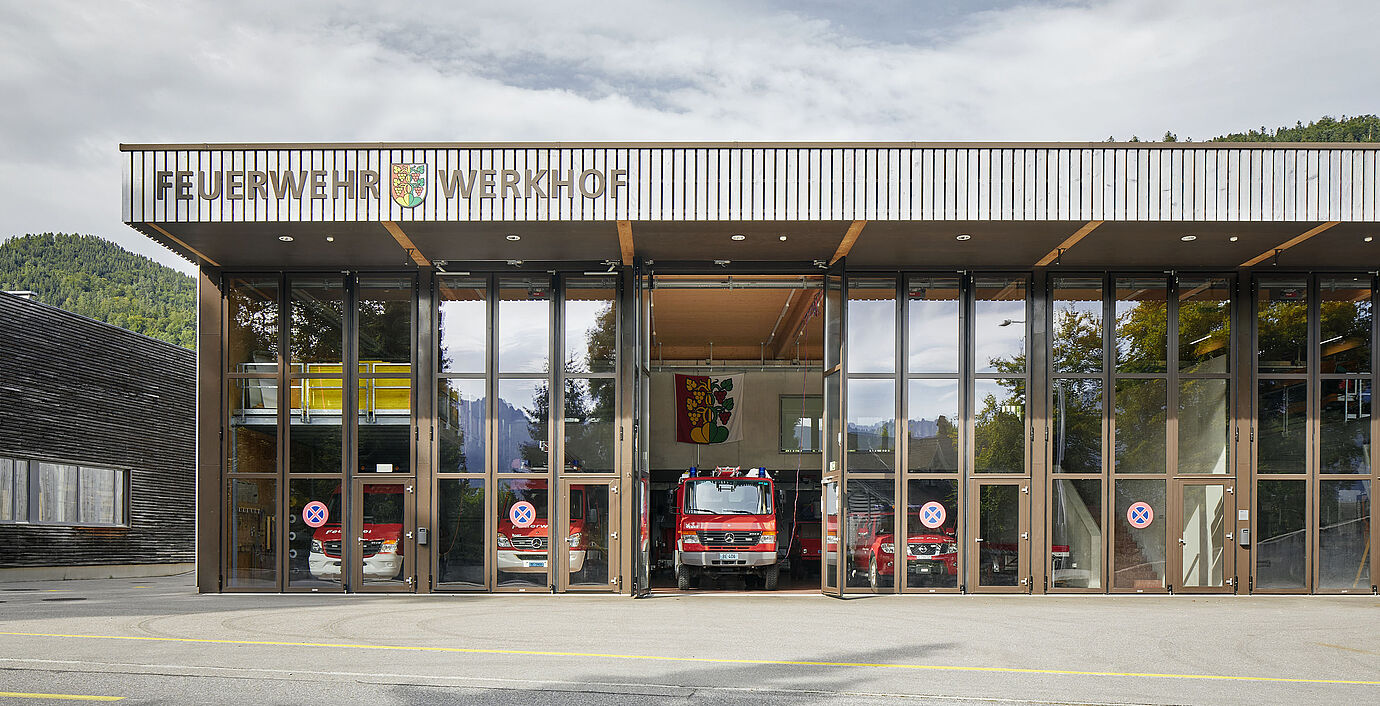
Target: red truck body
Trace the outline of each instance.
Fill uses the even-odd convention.
[[[719,468],[709,473],[701,473],[694,469],[682,476],[676,488],[674,505],[675,525],[675,556],[674,567],[678,589],[687,590],[703,576],[737,574],[760,581],[767,590],[775,590],[779,577],[777,550],[777,524],[774,509],[774,483],[764,469]]]

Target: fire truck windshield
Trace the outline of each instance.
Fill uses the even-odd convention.
[[[757,480],[712,479],[690,480],[685,487],[685,513],[690,514],[729,514],[762,515],[773,513],[769,482]]]

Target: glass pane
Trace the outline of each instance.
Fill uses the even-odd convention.
[[[888,567],[894,565],[895,520],[894,513],[894,484],[892,480],[850,480],[846,484],[846,520],[844,535],[847,560],[846,571],[847,587],[867,587],[875,591],[891,588],[894,584]]]
[[[822,514],[824,518],[824,539],[823,562],[824,588],[838,588],[839,550],[839,484],[836,480],[823,483],[822,498]]]
[[[1319,444],[1320,467],[1321,473],[1348,473],[1369,474],[1371,470],[1371,404],[1372,382],[1368,379],[1323,379],[1321,385]]]
[[[1053,322],[1050,335],[1052,348],[1051,362],[1056,372],[1093,373],[1103,370],[1103,283],[1101,278],[1054,278]]]
[[[991,485],[982,483],[979,487],[979,501],[977,522],[978,554],[977,578],[979,586],[1015,586],[1019,584],[1020,561],[1020,491],[1018,486],[1013,484]]]
[[[292,425],[289,430],[288,466],[291,473],[318,473],[337,474],[343,472],[343,440],[340,416],[329,416],[309,417],[305,424],[294,414]],[[324,382],[318,380],[304,381],[313,383]]]
[[[78,470],[77,466],[42,463],[38,465],[39,486],[38,491],[38,518],[40,522],[51,523],[76,523],[78,519]]]
[[[891,380],[849,379],[847,405],[848,470],[856,471],[895,470],[895,383]]]
[[[973,353],[974,371],[978,373],[996,372],[1005,374],[1025,372],[1026,364],[1027,285],[1024,277],[977,277],[974,284]]]
[[[958,582],[957,522],[959,514],[958,484],[956,480],[925,480],[913,479],[908,481],[908,533],[906,551],[905,586],[912,588],[957,588]],[[881,555],[887,559],[883,573],[891,572],[892,552],[883,544]]]
[[[1055,472],[1072,473],[1101,473],[1103,469],[1103,432],[1102,379],[1057,379],[1053,381],[1052,427],[1053,435],[1053,468]]]
[[[1226,474],[1230,472],[1229,458],[1230,420],[1229,381],[1225,379],[1181,379],[1179,381],[1178,420],[1178,472],[1188,474]]]
[[[1167,333],[1168,329],[1167,282],[1162,278],[1117,278],[1115,307],[1116,329],[1115,350],[1117,371],[1132,373],[1157,373],[1167,371]]]
[[[566,282],[564,307],[565,349],[565,372],[582,373],[613,372],[616,368],[616,355],[618,351],[615,277],[601,277],[596,279],[571,279]]]
[[[908,286],[908,371],[914,373],[957,373],[959,369],[959,333],[960,287],[958,278],[926,277],[910,279]]]
[[[314,368],[313,364],[340,365],[343,358],[343,333],[344,295],[343,282],[338,278],[293,278],[290,283],[290,320],[289,325],[291,360],[294,373],[328,372]]]
[[[1182,492],[1182,562],[1181,585],[1185,587],[1220,587],[1224,585],[1226,498],[1225,486],[1212,484],[1198,485],[1183,485]]]
[[[0,458],[0,522],[16,522],[17,516],[14,511],[15,487],[15,476],[12,459]]]
[[[548,586],[550,530],[548,519],[548,482],[543,479],[500,479],[497,483],[498,497],[497,568],[497,585],[505,587],[534,587],[545,590]],[[514,505],[519,503],[527,503],[513,513]]]
[[[1260,380],[1258,394],[1258,423],[1259,427],[1258,448],[1256,460],[1258,473],[1307,473],[1305,450],[1307,438],[1307,383],[1302,380]]]
[[[404,584],[409,577],[404,573],[406,544],[403,533],[412,531],[406,525],[406,502],[408,498],[403,484],[397,483],[366,484],[362,485],[362,524],[357,561],[361,562],[361,574],[364,585],[391,585]]]
[[[460,479],[442,479],[438,481],[438,516],[440,525],[437,529],[436,548],[438,559],[437,588],[481,588],[485,585],[484,562],[487,537],[484,527],[484,481],[481,477]]]
[[[822,396],[816,395],[784,395],[779,398],[780,404],[780,451],[784,453],[797,452],[821,452],[823,404]]]
[[[1305,589],[1308,563],[1306,523],[1307,499],[1305,480],[1259,480],[1257,484],[1256,512],[1255,565],[1256,571],[1254,584],[1257,589]]]
[[[1368,479],[1332,481],[1327,479],[1320,482],[1319,590],[1367,590],[1371,584],[1370,562],[1371,484]]]
[[[360,375],[371,373],[382,377],[358,378],[358,397],[357,401],[361,422],[390,424],[409,423],[412,404],[412,389],[411,366],[406,364],[360,363]]]
[[[277,277],[269,278],[228,278],[226,285],[227,319],[228,334],[226,343],[227,367],[228,372],[277,374],[279,310],[278,299],[279,284]]]
[[[1051,544],[1052,586],[1059,588],[1102,588],[1103,557],[1102,540],[1102,481],[1094,479],[1062,479],[1054,479],[1051,502]]]
[[[547,382],[543,379],[503,379],[498,382],[498,396],[494,423],[498,426],[497,455],[499,472],[546,472],[548,463],[548,443],[549,403]]]
[[[358,357],[361,373],[398,372],[397,365],[410,365],[412,357],[413,282],[411,278],[361,278],[358,282]],[[394,364],[386,370],[373,370],[379,363]]]
[[[1183,277],[1178,280],[1179,301],[1178,316],[1179,331],[1178,336],[1179,370],[1191,373],[1229,373],[1231,305],[1230,280],[1219,278],[1203,278]]]
[[[839,355],[842,348],[842,292],[843,282],[842,278],[831,273],[825,276],[825,284],[823,308],[824,312],[824,359],[825,370],[831,370],[840,363]]]
[[[544,277],[504,278],[500,282],[497,342],[498,346],[499,370],[503,372],[519,372],[540,373],[548,371],[550,335],[550,282]]]
[[[1370,275],[1353,276],[1321,277],[1320,282],[1321,334],[1321,372],[1325,374],[1334,373],[1362,373],[1371,371],[1371,345],[1372,313]]]
[[[225,580],[227,588],[277,589],[277,551],[275,532],[276,506],[276,481],[272,479],[251,478],[236,478],[229,481],[228,506],[227,574]]]
[[[1166,536],[1167,519],[1165,498],[1166,480],[1116,480],[1114,484],[1115,495],[1113,512],[1114,534],[1112,546],[1114,575],[1113,587],[1118,589],[1157,590],[1165,588]],[[1131,524],[1131,517],[1136,517],[1139,527]],[[1149,512],[1143,509],[1148,504]],[[1131,514],[1134,505],[1136,512]]]
[[[358,444],[358,473],[385,473],[408,474],[412,472],[411,463],[411,442],[413,435],[411,426],[405,417],[401,424],[369,423],[362,417],[359,422],[357,438]]]
[[[483,472],[485,468],[485,425],[486,381],[481,379],[439,379],[438,383],[437,418],[437,471],[445,473]]]
[[[609,588],[609,561],[612,553],[609,485],[605,484],[573,484],[569,487],[570,523],[568,535],[568,580],[571,587],[588,587]]]
[[[27,522],[31,520],[29,513],[30,462],[23,460],[12,460],[14,481],[13,490],[13,520],[17,522]],[[123,507],[123,499],[116,507]],[[121,523],[124,521],[122,516]]]
[[[974,421],[974,471],[981,473],[1004,473],[1025,474],[1025,451],[1027,438],[1025,424],[1025,381],[1021,379],[985,380],[974,380],[974,407],[976,414]]]
[[[615,380],[611,378],[597,379],[566,379],[564,406],[565,461],[563,469],[569,472],[610,473],[615,471],[616,444],[615,397]]]
[[[959,465],[959,426],[961,422],[959,411],[959,382],[955,380],[933,379],[913,379],[908,382],[908,470],[919,472],[957,472]]]
[[[80,496],[79,519],[80,523],[105,524],[112,524],[116,523],[115,500],[115,489],[118,472],[114,470],[97,468],[81,467],[79,471],[79,484]]]
[[[487,324],[486,282],[482,279],[439,278],[437,282],[438,304],[439,353],[438,366],[441,372],[481,373],[485,371]]]
[[[312,422],[322,416],[340,416],[343,408],[343,387],[340,378],[318,378],[300,379],[290,381],[290,408],[294,422]],[[341,374],[344,366],[319,364],[310,367],[317,371]]]
[[[843,439],[846,435],[842,433],[842,421],[840,415],[842,407],[841,400],[843,375],[839,373],[826,376],[824,383],[824,413],[825,417],[824,426],[828,433],[825,440],[826,450],[827,472],[833,472],[838,470],[843,451]]]
[[[257,379],[227,380],[227,398],[230,437],[227,446],[227,466],[231,472],[258,473],[272,473],[276,471],[277,457],[277,424],[278,388],[275,380]]]
[[[1117,379],[1115,385],[1115,434],[1114,438],[1115,464],[1114,471],[1118,473],[1165,473],[1167,469],[1167,421],[1166,417],[1167,399],[1167,385],[1164,379]]]
[[[1307,359],[1307,287],[1304,278],[1263,278],[1258,281],[1257,346],[1258,368],[1261,373],[1301,373],[1306,371]]]
[[[847,337],[847,371],[851,373],[868,372],[893,372],[895,368],[896,319],[895,296],[895,281],[890,279],[852,278],[848,282]]]
[[[337,478],[329,479],[293,479],[289,481],[288,536],[288,586],[293,587],[336,588],[341,583],[343,550],[341,481]],[[303,510],[311,502],[319,502],[327,506],[324,524],[314,528],[308,525],[303,516]]]

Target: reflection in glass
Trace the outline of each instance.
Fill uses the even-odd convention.
[[[979,586],[1015,586],[1019,584],[1020,562],[1020,489],[1016,484],[981,484],[979,488],[979,501],[977,523],[978,555],[977,577]]]
[[[1306,524],[1307,495],[1305,480],[1258,480],[1257,485],[1256,512],[1255,578],[1254,583],[1256,589],[1306,589],[1307,562],[1308,558]]]
[[[409,278],[381,278],[361,277],[358,282],[357,297],[358,358],[362,372],[377,372],[372,369],[375,363],[411,364],[412,355],[413,281]]]
[[[289,481],[288,532],[288,587],[339,587],[344,573],[343,558],[346,551],[357,551],[352,544],[348,550],[343,546],[342,520],[345,510],[341,493],[341,481],[337,478],[325,479],[293,479]],[[303,514],[306,504],[318,501],[326,506],[325,523],[315,529],[306,524]]]
[[[847,413],[848,469],[854,471],[893,470],[895,466],[895,383],[891,380],[861,379],[848,379]]]
[[[842,350],[842,298],[843,278],[831,272],[824,277],[824,300],[823,304],[824,316],[824,366],[827,371],[841,364],[839,357]]]
[[[1103,295],[1101,278],[1079,277],[1060,277],[1054,279],[1053,323],[1050,335],[1052,348],[1051,361],[1055,372],[1093,373],[1102,371],[1103,351]]]
[[[825,377],[824,384],[824,428],[828,431],[824,443],[828,445],[826,458],[828,463],[827,472],[833,472],[839,470],[838,462],[842,459],[843,451],[843,438],[847,435],[838,433],[842,427],[842,421],[840,416],[843,374],[836,373]]]
[[[1259,384],[1257,421],[1259,430],[1256,464],[1258,473],[1306,473],[1307,469],[1305,452],[1307,437],[1307,385],[1305,380],[1260,380]]]
[[[275,534],[276,500],[276,480],[261,478],[233,478],[228,483],[228,511],[227,574],[225,578],[227,588],[277,589],[277,556]]]
[[[499,472],[546,472],[548,464],[548,432],[550,407],[547,383],[544,379],[501,379],[498,384],[498,396],[494,420],[498,433],[496,453]]]
[[[1261,278],[1258,282],[1257,346],[1258,368],[1261,373],[1306,373],[1307,357],[1307,287],[1304,278]]]
[[[1123,379],[1116,380],[1114,405],[1115,421],[1114,449],[1115,453],[1115,471],[1119,473],[1165,473],[1167,469],[1167,417],[1167,385],[1164,379]]]
[[[1224,572],[1226,541],[1225,519],[1226,505],[1225,485],[1209,484],[1187,484],[1182,486],[1182,523],[1181,548],[1182,562],[1181,585],[1185,587],[1222,587],[1224,583]]]
[[[908,280],[908,373],[957,373],[959,369],[959,330],[960,294],[959,279],[950,277],[919,277]]]
[[[278,299],[279,287],[277,277],[251,277],[247,278],[228,278],[225,286],[227,310],[226,364],[228,372],[273,374],[277,373],[279,310]]]
[[[484,561],[487,537],[484,527],[484,480],[480,478],[442,479],[437,481],[438,526],[435,548],[438,558],[437,587],[443,589],[483,588],[485,584]]]
[[[1372,382],[1368,379],[1323,379],[1321,385],[1319,444],[1320,469],[1322,473],[1348,473],[1369,474],[1371,470],[1371,404]]]
[[[1319,590],[1366,590],[1370,585],[1370,546],[1371,484],[1368,479],[1350,480],[1324,480],[1320,482],[1319,585]]]
[[[1113,551],[1114,589],[1156,590],[1165,588],[1166,530],[1169,524],[1165,499],[1166,480],[1118,480],[1114,482],[1115,495],[1112,520],[1114,524]],[[1150,524],[1140,528],[1132,526],[1127,515],[1131,506],[1142,502],[1148,504],[1153,515]]]
[[[1178,312],[1178,334],[1179,370],[1191,373],[1228,373],[1230,345],[1231,297],[1230,281],[1226,279],[1183,277],[1178,280],[1179,297]]]
[[[616,424],[614,417],[615,397],[615,380],[611,378],[577,379],[568,377],[565,382],[564,403],[565,462],[563,467],[566,472],[609,473],[615,472]]]
[[[78,467],[74,465],[46,463],[38,463],[38,518],[41,523],[74,524],[78,522]]]
[[[438,379],[437,420],[436,424],[438,464],[437,471],[445,473],[483,472],[485,468],[485,379]]]
[[[1051,546],[1052,586],[1062,588],[1101,588],[1103,557],[1101,520],[1102,504],[1101,481],[1096,479],[1055,479],[1053,486],[1051,528]]]
[[[272,473],[276,471],[277,457],[277,412],[278,400],[276,379],[232,379],[227,381],[228,425],[227,466],[231,472],[252,473]]]
[[[608,484],[571,484],[569,488],[569,529],[566,541],[568,554],[568,580],[571,587],[609,588],[609,564],[612,553],[610,515],[610,489]]]
[[[442,277],[437,279],[439,346],[438,368],[440,372],[481,373],[485,370],[487,323],[486,282],[482,279]]]
[[[892,480],[869,479],[863,480],[849,479],[846,485],[844,540],[847,559],[846,572],[849,587],[868,587],[874,591],[890,588],[893,584],[891,571],[894,566],[895,525],[894,508],[894,485]]]
[[[116,505],[116,490],[117,480],[120,476],[119,472],[110,469],[94,468],[84,466],[79,468],[79,481],[80,503],[78,511],[78,521],[82,523],[113,524],[122,521],[117,512]]]
[[[1027,286],[1024,277],[1000,277],[980,276],[974,279],[973,358],[974,371],[978,373],[1023,373],[1026,367]]]
[[[1101,473],[1103,460],[1103,436],[1102,379],[1071,378],[1053,380],[1052,428],[1053,442],[1053,468],[1055,472],[1070,473]]]
[[[1002,473],[1023,474],[1025,470],[1025,445],[1027,439],[1025,425],[1025,382],[1021,379],[991,380],[980,379],[974,381],[974,470],[980,473]]]
[[[908,383],[909,387],[907,432],[909,436],[907,469],[916,472],[956,472],[959,467],[959,426],[961,422],[959,411],[959,381],[946,379],[911,379]]]
[[[0,522],[27,522],[29,518],[28,509],[29,483],[28,461],[0,457]]]
[[[503,278],[500,282],[497,341],[500,372],[544,373],[548,371],[550,335],[550,281],[544,277],[522,277],[518,278]]]
[[[302,364],[320,363],[340,365],[343,358],[343,336],[344,292],[342,279],[337,278],[293,278],[290,282],[290,312],[289,329],[291,361],[295,372],[322,372],[308,367],[304,369]]]
[[[1371,371],[1371,343],[1372,313],[1370,275],[1323,277],[1319,280],[1321,317],[1321,373],[1362,373]]]
[[[617,324],[615,300],[614,277],[601,277],[596,280],[576,278],[566,281],[564,306],[565,352],[565,371],[572,373],[591,373],[614,372],[616,365],[617,341]]]
[[[1116,326],[1115,350],[1117,371],[1127,373],[1159,373],[1167,370],[1167,333],[1168,329],[1167,284],[1163,278],[1117,278],[1115,310]]]
[[[839,483],[833,480],[822,483],[822,513],[824,520],[824,541],[822,570],[824,587],[838,589],[839,549]]]
[[[895,296],[895,281],[890,279],[850,278],[848,285],[847,333],[847,371],[851,373],[874,372],[893,372],[895,368],[896,319]]]
[[[957,539],[958,499],[958,484],[956,480],[938,479],[913,479],[908,481],[908,535],[906,545],[905,586],[912,588],[957,588],[959,575]],[[883,556],[890,554],[883,545]],[[890,573],[889,565],[882,573]]]
[[[406,522],[406,492],[403,483],[367,483],[362,485],[362,496],[357,501],[361,503],[362,523],[357,564],[360,569],[363,583],[369,585],[394,585],[405,584],[409,578],[405,572],[406,537],[411,531]]]
[[[816,395],[794,395],[783,395],[779,398],[780,410],[780,451],[784,453],[797,452],[821,452],[823,404],[822,396]]]
[[[1189,474],[1225,474],[1229,472],[1229,428],[1230,424],[1229,381],[1225,379],[1179,379],[1178,418],[1178,472]]]
[[[288,459],[289,471],[293,473],[342,473],[343,467],[341,419],[337,416],[331,417],[313,417],[308,424],[294,423],[289,429],[289,440]]]
[[[549,499],[548,484],[545,479],[500,479],[497,483],[497,505],[498,517],[497,542],[497,585],[501,587],[532,587],[545,588],[549,585],[547,579],[550,564],[549,551],[551,540],[548,503]],[[528,503],[518,513],[511,512],[516,503]],[[512,519],[515,515],[520,519],[516,523]]]
[[[386,473],[409,474],[413,471],[410,464],[412,431],[408,419],[404,418],[400,424],[366,424],[362,418],[358,427],[358,471],[362,473]]]

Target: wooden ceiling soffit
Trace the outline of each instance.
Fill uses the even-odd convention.
[[[1038,267],[1043,267],[1057,262],[1063,254],[1104,223],[1104,221],[1089,221],[1067,238],[1057,247],[1034,264]]]
[[[633,264],[634,252],[634,244],[631,221],[623,220],[616,221],[622,262],[623,266],[630,266]]]
[[[147,226],[161,234],[197,257],[215,267],[221,267],[218,263],[173,235],[166,230],[155,223],[147,222]]]
[[[430,267],[431,263],[419,250],[397,223],[390,221],[383,221],[382,225],[419,267]]]
[[[767,352],[768,359],[774,360],[779,359],[789,346],[793,345],[798,337],[802,335],[809,320],[809,315],[822,295],[819,290],[803,289],[801,290],[792,290],[792,297],[782,318],[782,322]]]
[[[829,262],[830,265],[834,264],[848,255],[849,252],[856,242],[867,222],[866,220],[855,220],[850,225],[844,235],[836,251]]]
[[[1313,237],[1339,224],[1339,221],[1329,221],[1320,224],[1299,235],[1294,237],[1267,251],[1242,263],[1239,267],[1251,267],[1259,263],[1276,256],[1280,253]]]

